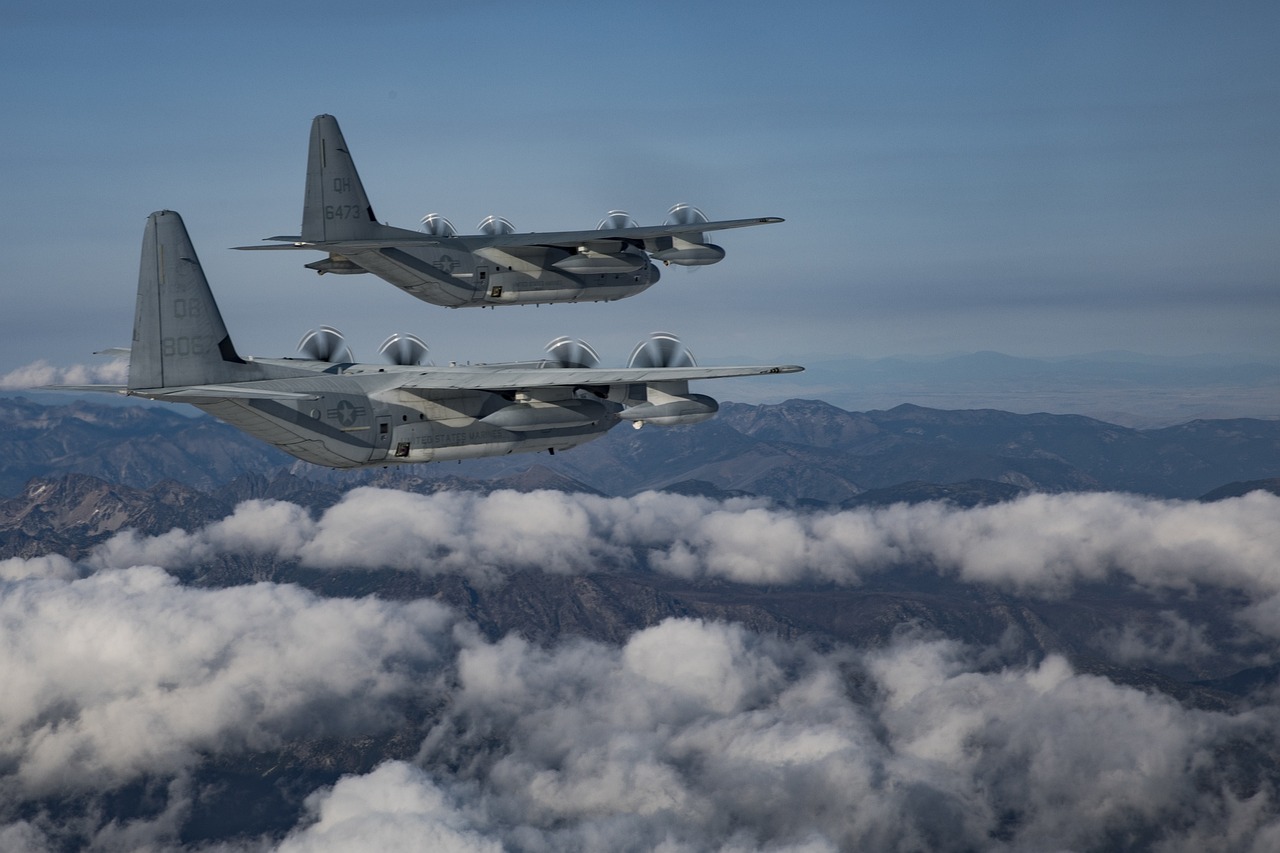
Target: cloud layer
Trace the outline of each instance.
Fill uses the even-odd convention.
[[[455,850],[487,850],[486,843],[527,851],[594,850],[1091,849],[1129,840],[1191,851],[1230,837],[1259,849],[1280,838],[1272,785],[1251,783],[1244,750],[1274,740],[1275,710],[1230,715],[1185,709],[1172,700],[1076,672],[1058,656],[1034,665],[986,671],[969,648],[948,640],[904,634],[881,651],[820,653],[805,645],[761,638],[738,626],[670,619],[635,635],[621,649],[574,641],[548,651],[510,637],[498,643],[466,642],[457,659],[458,688],[444,717],[425,741],[416,767],[395,763],[365,777],[350,777],[311,801],[319,822],[294,832],[284,849],[339,849],[338,839],[357,837],[362,825],[401,846],[419,834],[449,838]]]
[[[198,768],[322,738],[355,742],[406,732],[421,742],[415,759],[392,761],[314,791],[284,838],[234,839],[226,849],[665,850],[993,849],[1134,847],[1269,849],[1280,842],[1280,712],[1263,698],[1233,710],[1203,711],[1075,669],[1059,655],[1032,662],[903,626],[883,649],[826,648],[757,634],[739,625],[671,618],[612,645],[571,638],[543,647],[512,635],[491,643],[436,603],[321,598],[294,586],[263,583],[225,589],[188,588],[156,566],[179,568],[229,554],[254,554],[329,570],[396,568],[498,582],[512,568],[567,572],[636,568],[745,583],[860,582],[907,563],[1023,595],[1061,596],[1078,584],[1103,581],[1149,587],[1175,598],[1210,585],[1239,592],[1234,617],[1280,636],[1280,553],[1275,526],[1280,499],[1261,493],[1208,505],[1113,495],[1034,496],[1001,506],[961,511],[940,505],[808,514],[743,502],[649,494],[622,500],[549,492],[416,495],[361,488],[318,517],[291,503],[252,500],[203,530],[148,537],[121,533],[79,566],[57,555],[0,562],[0,841],[8,848],[38,850],[75,840],[99,849],[173,848],[200,797]],[[1119,661],[1183,660],[1235,642],[1168,610],[1100,637]],[[160,804],[146,817],[112,822],[103,799],[140,785]]]
[[[178,530],[155,538],[123,533],[97,550],[91,562],[102,568],[146,563],[175,567],[192,565],[220,553],[255,553],[323,569],[375,569],[389,567],[435,574],[461,572],[481,582],[520,568],[570,573],[642,566],[689,579],[715,578],[750,584],[833,583],[850,586],[893,566],[914,566],[1039,597],[1061,596],[1077,585],[1119,577],[1152,589],[1186,589],[1198,584],[1242,590],[1262,600],[1280,592],[1277,558],[1280,554],[1280,497],[1262,491],[1215,503],[1160,500],[1119,493],[1035,494],[992,506],[961,510],[941,503],[813,513],[774,508],[754,499],[724,501],[656,493],[621,499],[551,491],[417,494],[361,487],[314,520],[303,507],[276,501],[248,501],[224,520],[190,534]]]
[[[451,614],[431,601],[392,603],[375,600],[320,599],[297,587],[266,584],[216,590],[187,589],[159,568],[137,567],[74,580],[33,578],[0,584],[0,669],[5,673],[0,707],[0,801],[11,804],[51,797],[87,797],[149,779],[179,780],[208,755],[240,755],[274,749],[293,739],[377,734],[405,724],[396,702],[428,690],[451,656]]]
[[[95,384],[124,384],[127,379],[128,359],[114,359],[100,364],[58,367],[42,359],[29,363],[0,376],[0,390],[23,390],[58,384],[76,385]]]

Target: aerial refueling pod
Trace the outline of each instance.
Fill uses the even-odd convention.
[[[634,272],[648,266],[649,258],[644,252],[622,240],[610,239],[598,241],[589,241],[578,247],[577,251],[551,265],[557,269],[574,274],[621,274]],[[612,210],[597,225],[597,230],[619,229],[636,227],[637,223],[626,211]]]
[[[509,431],[518,432],[586,426],[597,423],[609,414],[610,408],[600,401],[589,399],[575,399],[553,402],[513,402],[479,419],[480,423]]]
[[[688,241],[679,237],[663,237],[654,241],[659,247],[651,256],[656,260],[683,266],[697,266],[714,264],[723,259],[726,253],[724,249],[714,244]]]
[[[667,394],[655,395],[651,393],[650,399],[624,409],[618,416],[623,419],[631,421],[634,427],[638,429],[646,423],[662,426],[697,424],[710,419],[718,410],[718,402],[709,396],[698,394],[689,394],[685,396],[676,396]]]
[[[649,260],[644,252],[634,249],[624,249],[615,252],[597,251],[588,246],[582,246],[578,251],[552,264],[556,269],[575,274],[593,274],[630,273],[648,266]]]
[[[683,266],[697,266],[713,264],[725,258],[725,251],[721,247],[705,242],[705,233],[689,231],[679,236],[670,236],[657,238],[650,247],[652,257],[656,260]],[[710,221],[700,209],[685,203],[678,203],[669,210],[666,225],[695,226]]]

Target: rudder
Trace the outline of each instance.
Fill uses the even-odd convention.
[[[330,115],[319,115],[312,121],[301,237],[303,241],[320,243],[332,241],[368,239],[376,236],[380,227],[374,214],[336,119]]]

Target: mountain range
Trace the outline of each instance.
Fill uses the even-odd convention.
[[[788,381],[799,394],[825,400],[843,408],[861,410],[893,407],[905,402],[940,409],[996,408],[1018,413],[1073,412],[1130,427],[1155,428],[1193,420],[1243,416],[1274,419],[1280,416],[1280,363],[1273,357],[1213,355],[1162,357],[1119,351],[1048,358],[1019,357],[991,351],[929,357],[909,356],[870,359],[798,357],[790,359],[806,365],[806,372]],[[734,390],[736,400],[765,402],[749,396],[763,390],[743,384]]]
[[[145,489],[167,479],[203,491],[218,490],[247,474],[273,479],[280,472],[341,489],[365,483],[436,482],[449,477],[474,482],[474,488],[547,486],[624,496],[655,488],[713,495],[754,494],[785,503],[840,506],[899,500],[928,488],[963,485],[972,500],[1002,499],[1020,491],[1124,491],[1161,497],[1193,498],[1237,482],[1280,476],[1280,421],[1252,419],[1199,420],[1157,429],[1132,429],[1077,415],[1017,414],[993,410],[945,411],[905,404],[886,411],[850,412],[821,401],[794,400],[772,405],[724,404],[718,417],[697,427],[615,429],[599,440],[560,456],[517,456],[397,469],[334,471],[299,462],[208,417],[189,418],[156,406],[108,406],[79,401],[51,407],[21,398],[0,398],[0,496],[17,494],[31,478],[78,472],[115,484]]]

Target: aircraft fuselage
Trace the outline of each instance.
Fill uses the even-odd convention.
[[[449,307],[494,307],[506,305],[620,300],[646,290],[661,278],[657,263],[694,267],[715,264],[725,257],[725,249],[706,240],[708,233],[782,222],[777,216],[711,221],[700,210],[684,202],[672,206],[663,225],[638,226],[624,211],[610,211],[595,229],[517,233],[510,221],[493,215],[478,223],[479,234],[460,235],[449,221],[436,212],[423,217],[421,232],[390,226],[377,219],[335,117],[321,114],[312,123],[300,234],[265,238],[271,245],[238,247],[247,250],[314,250],[328,256],[304,265],[320,274],[374,274],[422,301]]]
[[[553,266],[557,263],[573,265],[580,257],[579,269],[598,259],[586,253],[572,254],[555,247],[521,247],[510,252],[491,247],[474,252],[424,247],[385,247],[330,255],[329,259],[306,265],[321,273],[372,273],[425,302],[452,307],[465,307],[568,302],[613,301],[640,293],[660,280],[660,270],[644,256],[637,262],[614,262],[612,271],[569,273]],[[606,266],[612,258],[602,256],[599,266]]]
[[[621,406],[572,389],[545,389],[536,398],[520,393],[465,390],[435,390],[384,387],[392,374],[364,374],[355,376],[327,375],[308,381],[300,378],[297,387],[313,392],[312,399],[235,399],[192,401],[200,409],[303,460],[331,467],[350,468],[499,456],[521,452],[563,451],[598,438],[618,423]]]

